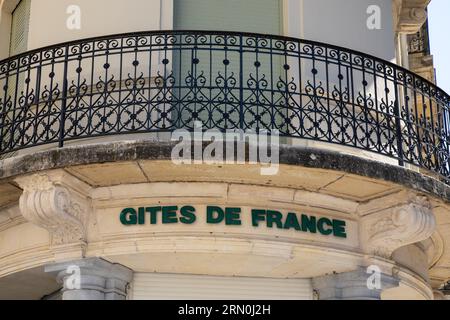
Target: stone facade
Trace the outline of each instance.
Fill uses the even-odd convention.
[[[138,140],[122,136],[118,139],[75,141],[63,148],[36,146],[0,161],[0,298],[17,291],[21,298],[77,300],[123,300],[128,298],[134,273],[150,273],[281,279],[307,279],[317,300],[349,299],[446,299],[449,293],[450,239],[450,186],[433,175],[413,166],[399,167],[395,158],[340,146],[325,146],[321,142],[301,141],[280,147],[280,169],[277,175],[267,177],[260,174],[260,166],[250,164],[197,164],[178,166],[170,160],[174,142]],[[393,26],[397,36],[404,39],[424,28],[429,0],[393,0]],[[283,0],[284,28],[287,35],[299,35],[304,31],[299,24],[300,7],[297,1]],[[151,21],[163,29],[173,27],[172,2],[152,0],[155,8]],[[408,57],[410,69],[432,81],[434,77],[432,57],[424,52]],[[240,210],[240,223],[208,223],[208,210],[210,206]],[[18,0],[0,0],[0,33],[10,33],[9,18]],[[181,223],[171,213],[182,207],[196,208],[196,223]],[[169,207],[166,224],[158,215],[151,223],[151,208]],[[125,208],[134,213],[135,223],[128,225],[121,220]],[[260,224],[254,222],[254,209],[266,213]],[[48,39],[36,36],[30,44],[37,46]],[[9,53],[4,44],[0,43],[0,57]],[[386,43],[385,56],[396,55]],[[287,216],[296,217],[296,222],[286,223]],[[29,279],[40,279],[36,285]],[[386,38],[393,38],[389,30]],[[55,40],[62,35],[54,33]]]
[[[27,220],[18,225],[9,224],[11,232],[27,226],[32,248],[25,242],[0,248],[0,256],[8,252],[22,252],[20,256],[10,255],[1,261],[0,273],[4,276],[29,268],[35,264],[37,255],[49,274],[54,273],[60,283],[72,275],[65,269],[69,265],[78,266],[88,277],[79,290],[63,290],[61,298],[124,298],[125,286],[130,280],[122,274],[118,279],[109,281],[102,270],[122,265],[131,270],[231,276],[285,278],[301,276],[311,279],[320,299],[369,299],[410,297],[420,299],[431,299],[433,295],[429,280],[429,268],[445,255],[437,244],[435,234],[445,232],[441,216],[434,211],[444,205],[440,197],[416,185],[416,189],[409,188],[406,180],[402,184],[357,175],[338,170],[326,169],[326,161],[321,161],[322,168],[315,168],[296,163],[283,164],[279,174],[270,178],[270,187],[256,165],[229,165],[225,170],[219,165],[176,166],[159,153],[156,159],[148,152],[154,142],[138,142],[143,154],[116,151],[108,154],[123,154],[124,158],[105,163],[98,158],[102,154],[97,152],[89,165],[85,162],[89,147],[70,148],[65,151],[73,154],[57,161],[69,161],[58,169],[53,164],[47,168],[41,162],[39,171],[33,172],[33,166],[18,172],[22,160],[3,163],[4,183],[15,183],[23,190],[17,207],[9,207],[11,217],[16,213]],[[347,236],[341,239],[290,230],[251,226],[251,221],[244,218],[241,226],[206,225],[203,214],[207,205],[242,208],[242,217],[250,217],[250,208],[261,208],[286,212],[295,212],[345,221]],[[195,224],[123,226],[118,219],[122,208],[161,205],[194,206],[199,214]],[[372,265],[380,268],[382,289],[367,289],[364,284],[370,275],[365,270]],[[117,144],[105,144],[91,149],[97,151],[108,148],[117,148]],[[423,242],[419,250],[398,250]],[[303,150],[287,149],[292,152],[290,157],[285,153],[285,160]],[[95,286],[93,297],[83,290]],[[418,268],[417,259],[423,255],[423,267]],[[246,261],[245,266],[237,268],[243,256]],[[50,236],[39,240],[42,230]],[[93,257],[100,257],[106,261],[97,262]],[[84,149],[78,161],[75,155]],[[205,255],[213,260],[204,260]]]

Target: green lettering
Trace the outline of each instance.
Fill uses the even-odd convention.
[[[143,207],[139,207],[138,210],[138,224],[141,225],[145,224],[145,208]]]
[[[208,206],[207,209],[207,223],[213,224],[217,224],[223,221],[224,217],[224,212],[222,208],[213,206]],[[216,215],[216,216],[214,215],[215,213]]]
[[[177,223],[178,221],[177,214],[178,206],[164,206],[162,209],[162,223],[164,224],[168,224]]]
[[[282,217],[283,217],[281,213],[277,211],[269,210],[267,212],[267,227],[272,228],[274,223],[276,224],[277,228],[281,229],[283,227],[282,224]]]
[[[185,224],[191,224],[195,222],[196,221],[195,208],[191,206],[183,206],[180,210],[181,216],[183,217],[180,217],[180,222],[184,223]]]
[[[133,208],[127,208],[123,209],[120,215],[120,220],[123,225],[135,225],[137,222],[137,213],[135,209]]]
[[[301,227],[303,232],[308,232],[315,233],[317,232],[316,227],[316,217],[313,216],[309,217],[307,215],[303,214],[301,216]]]
[[[163,209],[159,206],[155,207],[147,207],[145,211],[150,213],[150,224],[156,224],[157,222],[157,213]]]
[[[284,226],[284,229],[288,229],[293,228],[296,230],[302,231],[301,230],[300,225],[298,221],[297,215],[294,213],[288,213]]]
[[[347,236],[345,228],[346,226],[346,222],[341,220],[333,220],[333,232],[334,236],[342,238],[346,238]]]
[[[332,225],[333,227],[333,225],[331,220],[327,218],[320,218],[317,223],[317,227],[321,235],[330,235],[333,231]],[[326,225],[330,227],[331,228],[325,229],[324,225]]]
[[[225,224],[228,225],[241,225],[240,215],[241,209],[239,208],[226,208],[225,211]]]
[[[259,226],[259,221],[264,221],[266,216],[266,212],[265,210],[257,209],[252,209],[251,216],[252,214],[252,226],[257,227]]]

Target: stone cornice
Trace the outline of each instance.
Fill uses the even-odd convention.
[[[170,162],[172,149],[176,143],[172,143],[144,140],[124,141],[83,145],[67,147],[12,157],[0,161],[0,183],[10,181],[20,176],[48,170],[100,163],[105,163],[150,160],[166,160]],[[422,193],[439,198],[450,203],[450,186],[432,177],[406,168],[332,150],[281,145],[280,150],[280,164],[337,171],[391,182]]]
[[[426,9],[431,0],[396,0],[394,3],[394,12],[396,20],[396,31],[400,33],[404,33],[409,34],[417,32],[426,20],[427,18],[427,14]]]
[[[4,216],[0,216],[0,232],[4,230],[6,230],[14,226],[19,225],[26,222],[26,220],[21,214],[20,216],[20,211],[18,207],[16,205],[11,207],[0,210],[0,211],[3,215]]]

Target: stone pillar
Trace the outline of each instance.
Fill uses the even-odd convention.
[[[320,276],[312,279],[313,288],[315,291],[318,300],[380,300],[382,291],[399,286],[399,280],[392,276],[381,273],[379,281],[380,287],[378,288],[369,288],[368,281],[372,274],[366,272],[366,269],[362,267],[354,271],[342,273]]]
[[[63,284],[62,295],[62,300],[122,300],[126,299],[127,287],[132,279],[133,271],[126,267],[119,264],[114,264],[99,258],[88,258],[76,261],[72,261],[46,266],[44,271],[55,273],[58,282]]]

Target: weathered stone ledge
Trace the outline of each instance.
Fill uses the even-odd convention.
[[[40,171],[82,165],[123,161],[152,160],[170,160],[172,148],[177,142],[162,142],[146,140],[126,141],[79,145],[44,151],[8,158],[0,161],[0,181],[10,180],[17,176]],[[395,183],[417,191],[436,196],[450,203],[450,186],[432,177],[401,167],[369,159],[325,149],[308,148],[306,147],[281,145],[280,150],[280,165],[294,165],[312,168],[334,170]]]

